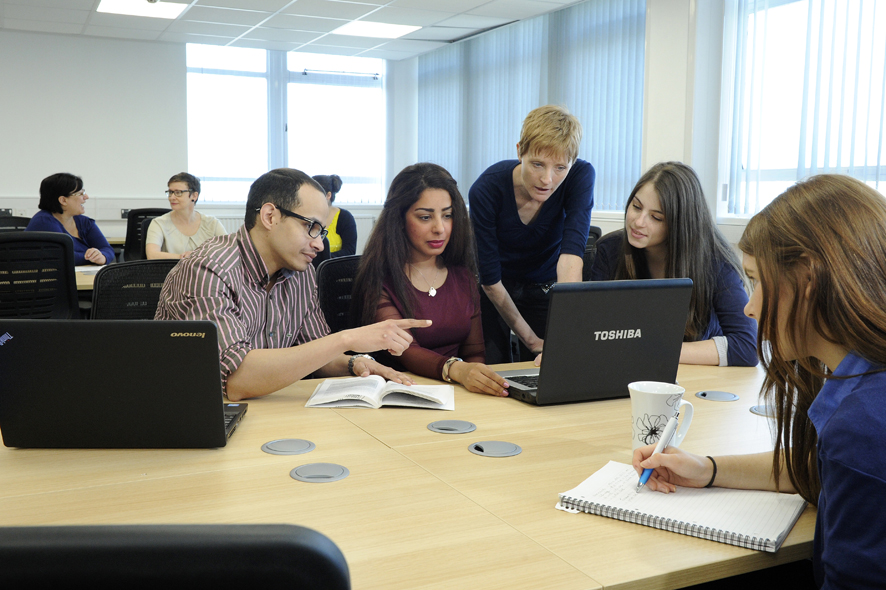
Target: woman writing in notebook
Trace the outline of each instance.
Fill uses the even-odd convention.
[[[352,313],[357,324],[366,325],[387,319],[412,317],[434,320],[431,327],[415,332],[413,344],[397,359],[380,354],[379,361],[426,377],[460,383],[470,391],[501,396],[507,395],[507,385],[503,378],[486,366],[477,286],[474,241],[465,204],[455,181],[446,170],[436,164],[420,163],[403,169],[393,180],[382,212],[366,244],[353,290]]]
[[[637,182],[628,199],[625,212],[625,228],[604,237],[599,241],[591,275],[591,280],[667,278],[687,277],[693,279],[693,290],[680,359],[680,363],[728,366],[756,366],[756,325],[742,313],[748,298],[741,278],[738,260],[730,245],[713,222],[698,178],[693,169],[679,162],[666,162],[655,165]]]
[[[882,450],[886,432],[886,199],[865,184],[844,176],[822,175],[794,185],[751,219],[740,242],[745,272],[756,287],[744,312],[759,323],[758,343],[766,375],[762,394],[775,412],[776,436],[774,452],[753,455],[707,458],[671,448],[652,457],[652,445],[634,451],[634,469],[654,468],[648,487],[665,493],[677,491],[675,486],[698,487],[711,486],[796,492],[818,508],[813,557],[815,580],[822,587],[881,587],[886,576],[886,515],[877,502],[886,496],[886,455]]]

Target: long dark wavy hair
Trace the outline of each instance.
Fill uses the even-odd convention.
[[[405,317],[412,317],[414,308],[414,293],[405,270],[411,247],[405,227],[405,216],[426,189],[442,189],[449,193],[452,203],[452,230],[449,241],[441,257],[447,268],[464,267],[476,276],[476,261],[474,240],[466,206],[456,182],[443,167],[430,163],[417,163],[402,170],[393,180],[382,211],[366,243],[354,285],[351,307],[351,325],[364,325],[374,323],[378,304],[382,294],[383,283],[387,280],[395,295],[405,308]]]
[[[693,282],[689,313],[684,334],[684,341],[697,341],[703,335],[709,324],[721,261],[728,263],[741,275],[741,270],[737,255],[714,223],[706,202],[700,182],[694,170],[681,162],[664,162],[655,165],[638,180],[627,201],[625,209],[626,216],[638,191],[647,184],[651,183],[659,197],[668,230],[665,278],[690,278]],[[648,278],[648,269],[644,251],[630,245],[626,233],[623,239],[623,254],[619,259],[615,279]]]
[[[831,377],[827,368],[821,361],[803,354],[810,330],[886,370],[886,213],[886,198],[860,181],[841,175],[819,175],[792,186],[750,220],[739,243],[741,251],[755,258],[759,283],[763,291],[758,330],[758,350],[769,350],[760,356],[766,375],[761,393],[768,404],[775,408],[776,435],[773,474],[777,483],[783,465],[792,484],[808,502],[816,505],[821,487],[817,466],[817,434],[808,416],[808,410],[826,379]],[[781,297],[792,297],[785,319],[778,316]],[[788,351],[798,351],[802,358],[787,361],[795,355]]]

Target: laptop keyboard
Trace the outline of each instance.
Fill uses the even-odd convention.
[[[505,378],[507,381],[512,382],[531,388],[537,388],[539,379],[538,375],[522,375],[520,376],[513,376]]]

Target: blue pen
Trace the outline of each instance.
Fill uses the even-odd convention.
[[[669,420],[654,450],[653,455],[658,454],[664,451],[668,445],[676,430],[678,423],[679,412],[676,412],[674,416]],[[637,494],[643,488],[654,470],[650,468],[646,468],[641,475],[637,487]]]

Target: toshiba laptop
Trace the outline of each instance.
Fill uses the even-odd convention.
[[[498,371],[509,383],[509,397],[537,405],[587,401],[628,396],[627,384],[636,381],[675,382],[693,283],[689,278],[569,283],[555,284],[551,291],[543,356],[540,368]]]
[[[188,321],[0,319],[0,432],[5,446],[31,448],[207,448],[224,446],[245,412],[247,404],[223,404],[215,324],[208,321]]]

